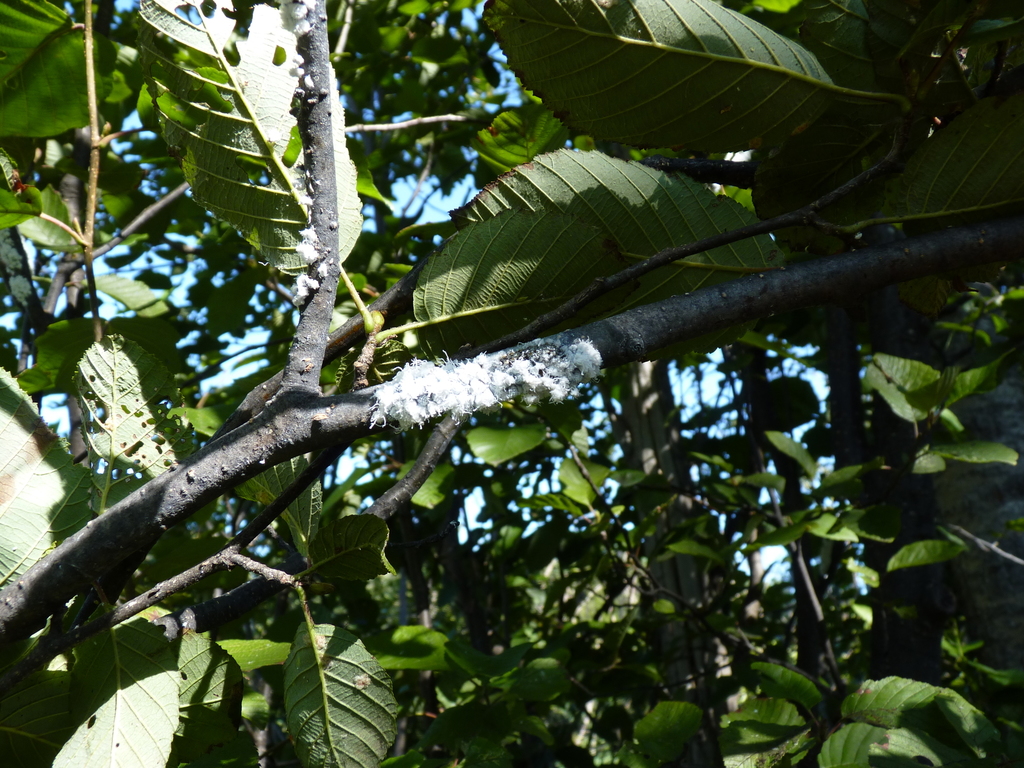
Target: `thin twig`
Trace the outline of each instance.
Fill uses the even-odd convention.
[[[1018,565],[1024,565],[1024,560],[1016,556],[1001,549],[997,543],[986,541],[976,536],[958,525],[947,525],[948,528],[971,541],[980,549],[1000,556]]]
[[[99,304],[93,267],[96,213],[98,202],[98,182],[102,148],[93,50],[94,46],[93,31],[92,0],[85,0],[84,9],[84,45],[87,97],[90,127],[89,132],[90,149],[83,246],[85,267],[87,280],[95,341],[100,341],[103,336],[103,324],[99,312]]]
[[[140,229],[145,224],[175,201],[188,190],[189,186],[188,182],[184,182],[161,198],[145,208],[114,237],[109,241],[94,249],[93,256],[97,257],[102,255],[121,244],[126,238]]]
[[[400,130],[430,124],[448,122],[474,122],[487,125],[487,121],[463,115],[453,114],[426,116],[398,122],[377,124],[358,124],[346,127],[346,133],[367,132],[376,132]]]
[[[267,580],[291,587],[298,585],[298,581],[291,575],[282,570],[276,569],[240,553],[240,552],[225,552],[225,557],[232,563],[241,567],[250,572],[262,577]]]
[[[339,5],[339,9],[344,8],[341,28],[338,40],[333,52],[339,57],[343,55],[347,46],[347,41],[352,27],[354,11],[354,7],[356,0],[343,0]]]

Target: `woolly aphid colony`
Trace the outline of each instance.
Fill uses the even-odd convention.
[[[582,339],[563,345],[549,339],[541,339],[490,355],[480,355],[468,361],[451,361],[438,365],[423,361],[415,361],[401,369],[391,381],[377,388],[374,394],[373,418],[376,423],[396,424],[404,429],[446,414],[465,417],[477,411],[493,409],[503,402],[517,398],[527,404],[547,399],[557,402],[575,394],[579,385],[598,377],[602,363],[601,355],[589,340]]]

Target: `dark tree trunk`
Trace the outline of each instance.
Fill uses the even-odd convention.
[[[874,455],[884,455],[889,470],[873,473],[869,480],[869,494],[875,500],[899,507],[901,516],[901,530],[895,541],[889,544],[871,542],[866,545],[867,565],[879,572],[881,583],[872,593],[873,609],[870,674],[874,678],[896,675],[934,684],[940,683],[941,641],[944,627],[956,608],[952,595],[944,583],[944,567],[940,564],[908,568],[886,573],[886,566],[890,557],[901,547],[912,542],[936,537],[937,506],[931,475],[911,474],[914,455],[920,446],[915,426],[895,416],[880,396],[874,398],[871,432]],[[896,287],[880,291],[872,300],[870,310],[871,344],[874,351],[936,364],[928,353],[929,320],[900,304]]]

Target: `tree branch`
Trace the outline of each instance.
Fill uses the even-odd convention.
[[[280,390],[284,372],[279,373],[253,388],[238,407],[214,435],[215,439],[227,434],[253,418],[261,412],[272,397]],[[394,285],[383,293],[369,308],[372,312],[379,312],[387,321],[407,312],[412,306],[412,299],[418,277],[428,260],[423,259]],[[348,351],[365,337],[365,325],[360,315],[356,314],[330,334],[322,361],[324,365],[336,359]]]
[[[300,387],[312,392],[320,392],[320,373],[340,277],[338,222],[338,197],[332,124],[332,114],[335,107],[334,73],[330,64],[325,0],[305,0],[304,9],[311,3],[315,6],[306,18],[308,31],[297,35],[297,52],[302,56],[304,73],[296,93],[299,98],[298,127],[302,142],[307,189],[312,199],[309,214],[309,227],[314,234],[305,236],[304,240],[316,249],[316,260],[310,264],[305,277],[306,285],[314,288],[299,305],[300,316],[284,373],[284,387]]]
[[[462,419],[449,414],[434,429],[412,468],[399,480],[370,506],[364,514],[374,515],[386,521],[400,508],[409,501],[430,475],[447,450],[449,444],[461,425]]]
[[[212,440],[203,448],[117,504],[64,542],[0,593],[0,643],[28,637],[71,598],[144,542],[184,519],[238,483],[296,455],[381,431],[385,426],[371,422],[375,388],[330,398],[303,391],[282,391],[263,412],[228,435]],[[648,358],[666,346],[763,317],[820,304],[849,304],[852,299],[890,284],[976,265],[1013,260],[1024,256],[1024,216],[936,232],[924,236],[806,262],[721,284],[644,306],[553,336],[549,341],[566,346],[585,337],[596,347],[606,368]]]

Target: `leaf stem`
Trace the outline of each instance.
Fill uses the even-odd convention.
[[[408,323],[377,332],[378,343],[405,332],[431,326],[439,323],[490,312],[522,306],[525,302],[515,301],[501,304],[489,305],[460,311],[426,320]]]
[[[921,221],[993,210],[1013,205],[1019,205],[1024,199],[1014,199],[978,206],[973,206],[968,208],[948,209],[924,213],[875,218],[860,221],[847,225],[830,225],[829,231],[838,234],[853,234],[867,227],[885,224],[897,224],[915,221]]]
[[[86,242],[85,238],[72,227],[49,214],[42,212],[37,214],[39,218],[62,229],[85,249]]]

